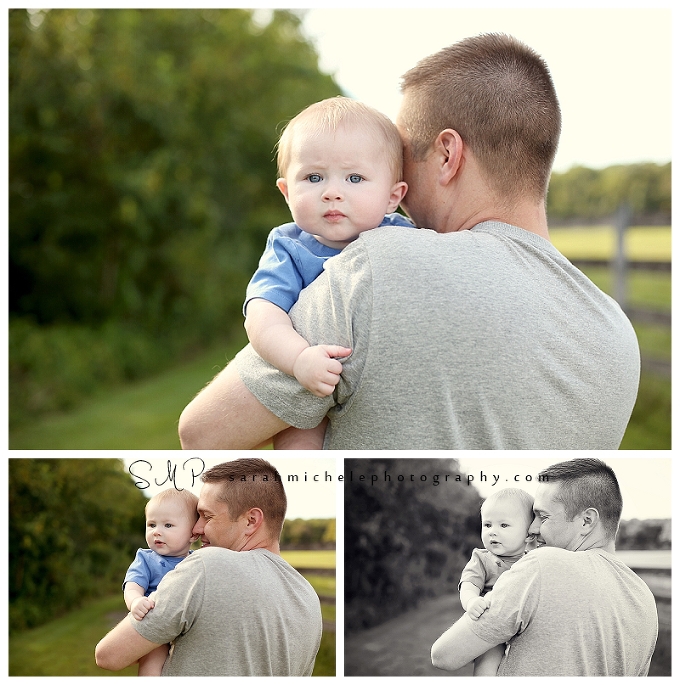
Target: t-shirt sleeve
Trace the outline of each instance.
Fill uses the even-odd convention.
[[[145,593],[149,587],[151,579],[151,574],[142,549],[138,549],[135,558],[127,571],[122,586],[124,591],[126,583],[133,582],[142,587]]]
[[[461,578],[458,587],[459,591],[462,583],[468,581],[483,591],[486,583],[486,570],[480,555],[480,551],[478,549],[474,549],[470,559],[464,568],[461,574]]]
[[[534,615],[539,601],[541,577],[539,563],[535,554],[529,554],[517,562],[508,570],[501,574],[492,591],[486,596],[492,599],[490,606],[475,622],[466,615],[462,620],[467,620],[471,629],[478,637],[492,644],[500,644],[506,642],[524,630]]]
[[[249,344],[233,361],[242,381],[261,403],[285,422],[299,428],[313,428],[331,411],[340,413],[348,410],[360,383],[370,340],[370,321],[372,313],[371,278],[370,259],[358,239],[339,255],[327,261],[323,273],[301,293],[298,302],[290,311],[293,326],[310,345],[327,344],[347,346],[354,351],[343,363],[341,379],[333,394],[320,399],[301,386],[296,379],[278,370],[260,358]]]
[[[265,249],[260,259],[258,267],[246,289],[246,297],[243,309],[244,315],[249,301],[254,298],[261,298],[269,301],[288,312],[298,298],[300,292],[305,285],[300,271],[300,267],[295,258],[295,247],[293,241],[279,235],[275,229],[269,234]]]
[[[192,554],[165,576],[159,585],[155,597],[155,606],[141,621],[137,621],[130,615],[129,620],[140,635],[152,642],[159,644],[168,643],[189,630],[200,613],[203,604],[205,591],[205,569],[203,561],[198,554]]]

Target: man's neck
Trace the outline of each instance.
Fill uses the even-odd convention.
[[[280,556],[280,548],[279,541],[265,538],[252,539],[252,537],[240,551],[251,551],[257,549],[264,549]]]
[[[486,221],[495,221],[512,225],[537,235],[545,239],[550,240],[546,215],[543,203],[526,203],[522,205],[509,208],[493,208],[471,213],[468,217],[461,221],[459,230],[466,230]]]

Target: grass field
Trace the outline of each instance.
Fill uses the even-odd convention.
[[[316,568],[332,569],[336,567],[336,554],[335,550],[284,550],[281,555],[286,561],[297,569]]]
[[[97,643],[126,614],[122,593],[89,602],[81,608],[37,628],[9,636],[9,676],[136,676],[138,667],[132,666],[117,672],[111,672],[98,668],[94,661],[94,650]],[[313,676],[335,676],[335,632],[324,631]],[[331,576],[306,576],[318,594],[328,596],[335,595],[335,578]],[[317,567],[318,552],[296,552],[296,562],[308,567]],[[322,604],[323,621],[335,621],[335,605]],[[335,553],[331,551],[324,555],[325,564],[334,558]]]
[[[613,228],[607,226],[577,227],[550,229],[551,242],[566,256],[571,259],[610,259],[615,252],[616,236]],[[671,261],[671,232],[670,227],[632,227],[625,233],[624,248],[628,259],[643,261]]]
[[[9,449],[82,450],[120,450],[137,449],[178,450],[177,423],[182,409],[200,389],[232,358],[246,341],[242,334],[235,342],[214,347],[190,362],[182,364],[156,377],[129,386],[111,389],[101,393],[73,412],[41,418],[9,433]],[[642,379],[638,403],[621,449],[670,449],[670,399],[671,393],[670,380],[645,375]],[[552,229],[550,238],[569,257],[609,258],[614,243],[611,228],[586,228]],[[630,305],[671,311],[671,279],[669,273],[631,272],[628,287]],[[631,229],[628,242],[631,259],[670,259],[670,228]],[[643,355],[662,360],[671,360],[671,331],[669,327],[635,324]],[[606,269],[587,270],[588,276],[606,292],[612,293],[610,272]]]

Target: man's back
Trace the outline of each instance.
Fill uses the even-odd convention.
[[[279,556],[262,549],[240,552],[211,546],[194,553],[165,578],[159,587],[156,608],[135,627],[141,635],[154,642],[176,641],[163,670],[163,676],[311,676],[321,636],[321,616],[318,598],[309,583]]]
[[[360,287],[369,281],[371,293],[352,292],[352,306],[363,298],[371,303],[353,309],[353,341],[337,340],[355,349],[356,361],[348,360],[338,392],[338,407],[333,412],[326,445],[334,448],[509,449],[618,449],[636,398],[639,373],[639,351],[633,328],[616,303],[598,289],[544,239],[509,225],[487,222],[470,231],[450,234],[384,228],[362,235],[356,248],[363,248],[365,259],[357,258],[353,268],[370,272],[370,279],[356,280]],[[339,287],[352,288],[347,280]]]
[[[647,585],[612,554],[596,549],[578,552],[545,547],[534,551],[502,575],[491,594],[491,608],[476,622],[469,621],[473,632],[483,639],[491,642],[507,640],[515,634],[497,674],[505,676],[647,676],[657,636],[658,624],[655,600]]]
[[[268,366],[248,347],[234,361],[243,382],[258,400],[282,420],[300,428],[313,428],[328,411],[330,420],[324,447],[334,449],[618,449],[635,402],[639,378],[639,350],[634,330],[618,305],[582,274],[546,240],[530,232],[502,223],[486,222],[470,230],[446,234],[403,228],[381,228],[364,233],[340,255],[327,261],[324,273],[304,291],[290,313],[296,329],[311,344],[337,344],[353,348],[333,397],[317,398],[302,389],[294,379]]]

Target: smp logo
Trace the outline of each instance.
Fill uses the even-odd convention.
[[[171,460],[167,460],[166,464],[160,468],[158,463],[154,464],[146,460],[138,460],[129,465],[128,471],[133,478],[136,487],[143,490],[151,486],[151,477],[156,486],[162,486],[169,482],[178,492],[188,487],[193,487],[196,481],[205,470],[205,462],[200,458],[195,457],[186,460],[180,464],[176,464]],[[178,485],[178,480],[184,487]],[[160,476],[164,480],[159,480]]]

